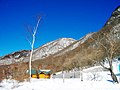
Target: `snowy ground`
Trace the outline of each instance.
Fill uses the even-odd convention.
[[[2,87],[1,85],[0,90],[120,90],[120,84],[114,84],[110,82],[106,81],[84,81],[82,82],[78,79],[65,79],[64,84],[62,79],[52,79],[44,80],[32,79],[32,82],[31,83],[27,82],[19,83],[20,84],[16,83],[12,83],[9,81],[6,82],[5,80],[3,84],[2,82]]]
[[[79,74],[76,74],[80,72],[75,73],[77,78],[67,78],[68,72],[65,73],[66,77],[65,75],[65,80],[59,77],[62,77],[62,74],[60,73],[57,74],[55,79],[51,78],[52,79],[32,79],[31,83],[27,82],[27,81],[20,83],[16,82],[18,81],[10,80],[5,80],[0,83],[0,90],[120,90],[120,84],[114,84],[112,81],[108,71],[98,71],[101,69],[98,67],[93,67],[95,68],[90,68],[83,71],[83,81],[81,81],[81,78],[78,78]],[[74,75],[74,74],[72,71],[69,76]]]

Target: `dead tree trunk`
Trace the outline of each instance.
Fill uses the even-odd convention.
[[[116,76],[113,71],[112,61],[110,60],[108,60],[109,64],[109,68],[104,66],[101,62],[100,64],[101,66],[106,69],[109,70],[111,77],[114,82],[119,83],[119,82]]]
[[[110,67],[109,70],[111,74],[111,78],[112,78],[114,82],[119,83],[117,78],[112,69]]]
[[[110,68],[107,69],[110,71],[111,77],[112,78],[114,82],[119,83],[117,78],[113,71],[112,60],[109,60],[109,64]]]

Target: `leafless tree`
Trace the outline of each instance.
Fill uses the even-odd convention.
[[[28,30],[31,35],[32,39],[30,41],[27,37],[27,39],[31,47],[30,57],[29,62],[29,80],[31,83],[31,63],[33,58],[34,44],[36,39],[36,35],[38,28],[39,23],[41,19],[41,17],[39,17],[36,25],[33,30]]]
[[[97,41],[95,38],[91,38],[96,42],[96,44],[101,46],[105,52],[105,56],[106,58],[105,59],[108,63],[109,67],[107,67],[102,63],[100,61],[100,65],[104,68],[110,71],[111,77],[112,78],[114,82],[119,83],[117,78],[115,74],[114,73],[112,64],[113,60],[115,57],[115,55],[120,48],[119,44],[118,46],[118,41],[115,39],[119,37],[115,37],[111,31],[109,34],[103,32],[99,35],[102,35],[102,39],[98,34]],[[116,29],[114,27],[111,29]]]

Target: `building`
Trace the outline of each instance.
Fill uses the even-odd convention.
[[[39,78],[48,79],[50,78],[51,74],[51,70],[38,70],[38,72]]]
[[[51,72],[52,74],[51,70],[36,70],[32,69],[31,72],[31,76],[32,78],[45,79],[49,79],[51,76]],[[29,74],[29,69],[28,72]]]

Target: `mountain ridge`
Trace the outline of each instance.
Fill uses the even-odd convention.
[[[40,58],[41,59],[46,57],[50,55],[51,53],[51,55],[63,49],[71,44],[75,41],[77,40],[70,38],[61,38],[54,41],[50,41],[52,42],[47,43],[40,47],[36,49],[34,49],[33,55],[34,59],[31,61],[35,61],[33,60]],[[8,54],[4,56],[0,57],[0,65],[6,65],[22,61],[24,62],[28,62],[29,60],[30,50],[22,50],[18,51]],[[38,54],[40,55],[37,55]]]

